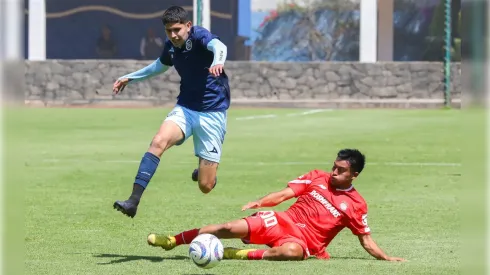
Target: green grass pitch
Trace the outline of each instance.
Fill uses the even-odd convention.
[[[459,274],[459,206],[456,198],[461,172],[461,134],[458,128],[459,110],[339,110],[302,114],[306,110],[290,109],[233,109],[229,111],[228,130],[224,146],[217,188],[204,196],[190,177],[197,164],[191,139],[181,146],[173,148],[164,155],[157,172],[144,195],[136,217],[131,219],[114,210],[111,206],[115,200],[128,198],[140,159],[169,109],[27,109],[8,123],[24,122],[10,137],[20,143],[26,155],[16,183],[25,186],[25,274],[347,274]],[[250,215],[252,211],[241,212],[241,206],[266,194],[283,188],[287,181],[313,169],[329,169],[337,151],[346,147],[358,148],[367,155],[367,166],[354,184],[367,201],[369,209],[368,220],[375,240],[389,255],[407,258],[408,263],[392,263],[375,260],[363,250],[355,236],[346,228],[327,248],[333,258],[328,262],[314,259],[301,262],[224,261],[212,270],[201,270],[192,264],[187,255],[187,245],[168,252],[146,245],[146,235],[151,232],[174,233],[212,223],[219,223]],[[224,246],[247,247],[238,240],[223,240]],[[285,210],[292,200],[274,209]]]

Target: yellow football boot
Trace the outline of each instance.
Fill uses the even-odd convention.
[[[248,252],[258,250],[256,249],[240,249],[228,247],[227,246],[224,250],[223,259],[227,259],[244,260],[248,260],[248,258],[247,256]]]
[[[176,247],[176,241],[175,237],[169,235],[167,236],[152,233],[148,235],[147,240],[148,244],[152,246],[159,247],[161,247],[166,250],[171,250]]]

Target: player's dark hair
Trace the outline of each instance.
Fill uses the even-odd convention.
[[[359,150],[355,149],[343,149],[338,152],[337,157],[338,160],[345,160],[349,162],[351,169],[355,172],[361,173],[364,167],[365,163],[365,157]]]
[[[169,23],[179,23],[184,24],[188,22],[189,21],[188,17],[188,13],[183,7],[177,6],[171,6],[165,11],[161,19],[163,24],[165,25]]]

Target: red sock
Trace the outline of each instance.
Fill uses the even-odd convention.
[[[262,260],[263,258],[263,254],[267,251],[265,250],[254,250],[256,251],[251,251],[247,253],[247,256],[248,260]]]
[[[176,239],[176,244],[179,245],[183,244],[187,244],[191,243],[194,238],[198,236],[199,232],[199,229],[197,228],[195,229],[194,229],[182,232],[174,236]]]

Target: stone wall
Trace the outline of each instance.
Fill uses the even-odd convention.
[[[340,107],[437,107],[444,105],[443,63],[413,62],[393,62],[372,64],[335,62],[331,63],[278,63],[256,62],[227,62],[225,68],[230,78],[232,105],[255,106],[301,107],[333,108]],[[179,91],[180,78],[174,69],[152,79],[126,87],[122,94],[112,97],[112,84],[118,77],[146,66],[150,61],[116,60],[109,61],[85,60],[50,60],[48,61],[26,61],[25,81],[26,85],[25,95],[27,104],[64,105],[89,104],[96,105],[170,105],[174,104]],[[454,63],[452,67],[451,85],[453,104],[459,107],[461,94],[461,72],[460,63]]]

